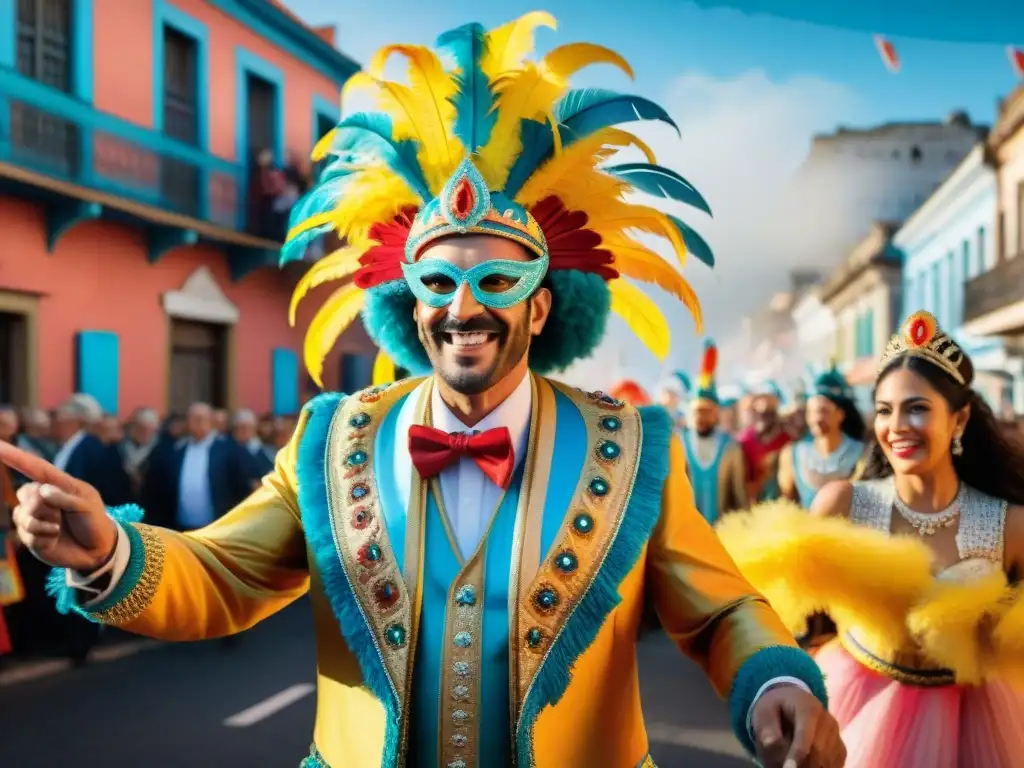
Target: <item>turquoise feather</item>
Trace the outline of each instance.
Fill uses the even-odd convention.
[[[566,145],[586,137],[604,128],[632,122],[653,120],[667,123],[679,132],[679,128],[665,109],[654,102],[640,96],[623,94],[603,89],[576,89],[567,93],[556,106],[555,114]]]
[[[707,202],[693,185],[673,170],[654,164],[640,162],[636,163],[628,163],[605,167],[604,171],[618,177],[631,184],[635,189],[655,196],[673,200],[693,206],[711,215],[711,210]]]
[[[705,240],[690,227],[676,217],[669,214],[665,214],[679,232],[682,237],[688,251],[701,262],[712,268],[715,266],[715,257],[712,250]]]
[[[397,174],[402,177],[425,203],[433,199],[417,157],[419,144],[412,139],[394,140],[392,118],[385,113],[363,113],[352,114],[337,125],[337,139],[332,147],[332,151],[372,156],[384,161]]]
[[[563,145],[567,147],[604,128],[630,122],[651,120],[665,122],[680,131],[668,112],[655,103],[642,97],[622,94],[602,89],[577,89],[568,92],[555,106],[555,115]],[[522,123],[522,151],[510,170],[504,192],[513,198],[526,182],[554,153],[554,137],[551,127],[545,123],[525,119]]]
[[[551,127],[548,123],[524,119],[521,123],[521,141],[522,149],[509,171],[504,191],[507,196],[514,198],[531,176],[552,153],[554,146],[554,137]]]
[[[458,73],[451,75],[459,89],[452,101],[457,113],[453,129],[455,134],[471,154],[488,143],[497,118],[496,99],[488,78],[481,68],[481,62],[486,50],[486,30],[479,23],[470,23],[444,33],[437,38],[436,45],[439,50],[452,58]]]
[[[682,386],[684,393],[689,394],[692,390],[692,385],[688,376],[683,371],[677,371],[673,373]]]

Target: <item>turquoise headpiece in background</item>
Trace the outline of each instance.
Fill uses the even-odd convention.
[[[813,391],[814,395],[826,397],[834,401],[841,401],[854,402],[855,394],[843,375],[833,363],[829,369],[820,373],[815,377]]]

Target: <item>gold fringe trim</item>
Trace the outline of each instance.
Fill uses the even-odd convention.
[[[123,626],[133,621],[140,616],[151,603],[158,589],[163,573],[165,557],[165,545],[160,535],[154,527],[143,524],[132,524],[142,539],[144,554],[144,563],[142,573],[137,583],[125,597],[109,609],[95,614],[98,621],[108,626]]]

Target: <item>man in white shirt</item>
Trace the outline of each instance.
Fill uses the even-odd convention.
[[[729,699],[736,735],[767,768],[841,768],[845,756],[820,673],[762,597],[743,579],[694,505],[681,445],[663,408],[636,409],[603,394],[580,392],[543,377],[594,351],[613,305],[635,320],[642,299],[617,279],[620,269],[666,284],[681,298],[693,295],[678,273],[642,268],[629,229],[661,227],[679,251],[704,243],[679,221],[621,200],[638,169],[619,165],[619,178],[602,169],[613,147],[625,141],[608,127],[622,119],[669,118],[652,102],[595,91],[565,93],[565,77],[598,46],[553,52],[541,67],[519,61],[535,26],[554,24],[546,14],[531,14],[497,31],[469,24],[439,37],[451,70],[433,53],[415,46],[400,49],[453,91],[422,89],[420,123],[455,112],[413,140],[388,138],[401,116],[354,115],[328,139],[337,162],[320,176],[326,186],[345,179],[345,190],[317,189],[297,210],[282,259],[302,258],[309,239],[333,228],[351,244],[317,265],[318,273],[355,279],[332,295],[309,329],[305,361],[319,383],[323,357],[360,308],[369,332],[398,366],[427,375],[355,393],[321,395],[305,407],[294,435],[257,491],[218,522],[190,535],[140,524],[138,508],[106,510],[95,493],[34,458],[0,445],[0,456],[40,482],[23,489],[15,520],[21,538],[38,557],[66,570],[67,600],[92,619],[168,640],[200,639],[240,632],[309,590],[316,620],[319,698],[312,748],[302,766],[501,768],[505,766],[653,767],[640,703],[635,644],[645,596],[652,596],[667,634],[706,671],[716,690]],[[536,116],[557,114],[560,136]],[[673,176],[666,168],[644,166],[662,180]],[[658,347],[656,322],[643,335]],[[672,187],[693,204],[700,195]]]

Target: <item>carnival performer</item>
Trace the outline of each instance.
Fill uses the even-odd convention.
[[[811,513],[772,504],[725,520],[718,532],[741,568],[795,629],[812,612],[825,609],[838,624],[839,637],[821,650],[817,659],[826,677],[832,711],[842,724],[850,768],[1018,768],[1024,758],[1024,605],[1019,582],[1024,566],[1024,451],[1000,432],[992,411],[971,386],[974,373],[970,359],[926,312],[913,315],[885,348],[875,386],[874,438],[862,480],[830,482],[816,495]]]
[[[779,498],[780,492],[778,480],[778,461],[781,450],[791,442],[792,438],[778,414],[782,396],[778,385],[770,381],[749,395],[749,402],[751,423],[740,433],[738,440],[743,452],[747,473],[748,497],[753,501],[765,501]]]
[[[748,508],[745,465],[741,448],[730,436],[719,428],[719,400],[715,382],[718,352],[714,343],[709,340],[705,344],[696,389],[690,401],[688,427],[681,432],[687,459],[687,469],[694,492],[697,509],[712,526],[723,514]]]
[[[783,448],[779,458],[779,483],[781,495],[809,508],[818,490],[829,481],[849,479],[853,476],[864,451],[866,428],[863,418],[856,406],[851,388],[833,363],[830,368],[815,377],[812,393],[805,406],[809,435]]]
[[[693,389],[689,378],[683,371],[675,371],[669,379],[660,389],[658,402],[667,410],[674,421],[677,429],[682,430],[686,425],[687,394]]]
[[[845,755],[834,719],[827,714],[821,673],[765,601],[740,576],[694,505],[682,449],[662,408],[634,409],[606,395],[588,394],[544,378],[596,349],[613,306],[635,321],[644,340],[663,350],[668,327],[648,297],[623,277],[658,282],[699,312],[698,302],[682,276],[627,232],[648,229],[696,255],[707,248],[683,222],[624,197],[641,189],[707,208],[699,194],[672,171],[650,163],[611,163],[616,147],[640,143],[615,124],[643,119],[672,122],[665,110],[648,100],[604,90],[569,90],[568,77],[591,62],[630,67],[613,51],[584,42],[556,47],[538,61],[527,61],[536,27],[555,25],[546,13],[532,13],[493,31],[472,23],[440,35],[437,51],[414,45],[388,46],[345,86],[374,88],[386,113],[348,115],[317,147],[314,160],[328,159],[316,188],[297,205],[283,259],[299,259],[313,239],[332,229],[345,247],[315,264],[297,287],[295,303],[316,283],[346,279],[313,319],[305,343],[305,363],[319,383],[324,356],[357,314],[390,359],[413,377],[357,393],[320,395],[305,407],[296,432],[257,492],[205,530],[182,534],[140,524],[137,507],[107,511],[93,489],[6,445],[0,456],[36,481],[22,490],[15,518],[21,538],[39,557],[59,568],[54,586],[62,602],[98,621],[166,640],[199,639],[240,632],[310,591],[318,641],[318,710],[308,767],[651,766],[641,706],[634,646],[645,593],[653,597],[667,634],[706,670],[715,689],[729,697],[737,737],[768,766],[841,766]],[[411,85],[383,80],[385,65],[393,54],[408,60]]]

